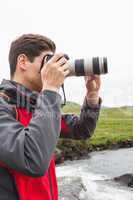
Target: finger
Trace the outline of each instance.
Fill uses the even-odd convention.
[[[94,80],[98,83],[102,82],[101,81],[101,77],[100,76],[96,76]]]
[[[91,77],[90,75],[88,79],[89,81],[89,82],[94,80],[94,81],[98,82],[100,80],[100,76],[98,75],[91,75]]]
[[[93,75],[95,79],[96,78],[100,78],[100,75]]]
[[[60,70],[63,71],[68,70],[70,67],[68,63],[66,62],[64,65],[60,66]]]
[[[99,75],[94,75],[94,77],[93,75],[94,79],[98,80],[102,77]]]
[[[69,69],[63,72],[65,77],[67,77],[69,75],[70,71]]]
[[[56,62],[65,55],[62,53],[57,53],[59,54],[55,54],[51,59],[51,62]]]
[[[98,75],[93,74],[92,76],[91,74],[91,79],[94,80],[98,78]]]
[[[94,79],[92,75],[87,76],[85,78],[85,82],[87,83],[93,81]]]
[[[59,59],[60,60],[55,63],[59,65],[59,66],[63,66],[67,61],[65,57],[63,57]]]

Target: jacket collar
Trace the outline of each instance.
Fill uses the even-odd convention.
[[[21,84],[14,81],[3,79],[3,80],[0,85],[0,93],[3,93],[9,97],[8,101],[10,101],[8,102],[17,106],[15,107],[24,108],[25,108],[30,112],[34,111],[34,109],[36,105],[36,103],[37,97],[39,93],[34,91],[34,92],[25,87]]]

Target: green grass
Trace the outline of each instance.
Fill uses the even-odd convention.
[[[101,111],[99,119],[95,133],[87,143],[88,143],[88,145],[96,146],[103,145],[107,145],[114,144],[128,140],[132,140],[133,142],[133,107],[122,107],[120,108],[105,108],[101,109]],[[62,111],[66,113],[74,113],[78,115],[80,111],[80,107],[78,104],[70,103],[65,106]]]

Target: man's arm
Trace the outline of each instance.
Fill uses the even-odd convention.
[[[99,115],[101,104],[101,100],[99,97],[99,104],[96,106],[95,107],[88,104],[87,100],[85,97],[84,103],[81,109],[80,115],[79,116],[72,114],[66,114],[62,115],[61,126],[61,138],[81,139],[86,139],[92,136],[96,127],[96,125]]]
[[[16,170],[33,177],[37,176],[42,176],[47,170],[53,153],[55,149],[60,132],[60,121],[61,117],[60,108],[61,100],[60,95],[55,92],[46,90],[39,95],[37,103],[37,107],[29,125],[25,127],[19,122],[15,120],[13,116],[12,109],[1,97],[0,100],[0,161],[8,167]]]
[[[79,117],[75,115],[64,115],[62,116],[61,131],[61,137],[66,138],[81,139],[85,139],[90,137],[94,132],[99,115],[99,113],[101,105],[101,100],[99,97],[99,90],[101,85],[101,81],[100,76],[94,75],[90,76],[86,76],[85,78],[86,92],[86,96],[83,105],[81,109],[81,112]]]

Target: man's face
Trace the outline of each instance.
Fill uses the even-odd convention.
[[[40,56],[36,57],[35,58],[33,62],[31,62],[28,60],[27,59],[26,66],[26,70],[24,74],[25,78],[27,82],[27,84],[31,85],[31,89],[37,91],[39,91],[40,92],[42,88],[42,83],[40,69],[42,62],[44,56],[48,54],[53,54],[53,52],[49,51],[45,51],[43,52],[42,52]]]

